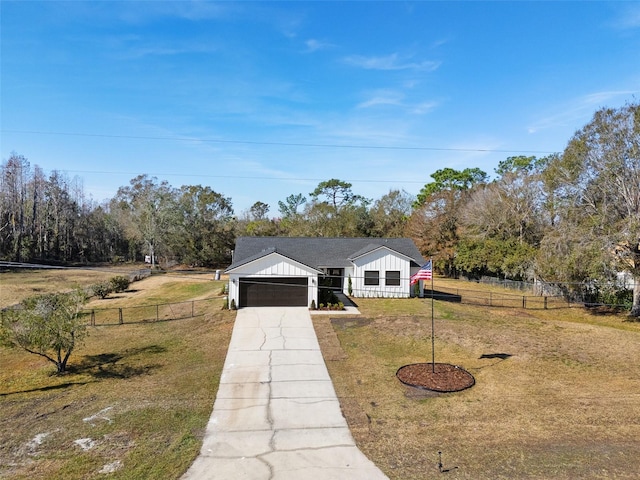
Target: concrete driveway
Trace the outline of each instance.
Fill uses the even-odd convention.
[[[349,431],[322,356],[308,309],[304,307],[266,307],[262,308],[245,308],[238,311],[212,415],[207,427],[201,453],[182,478],[191,480],[222,479],[280,480],[349,479],[375,480],[388,478],[358,450]]]

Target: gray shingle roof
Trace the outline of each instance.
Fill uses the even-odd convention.
[[[408,238],[336,238],[314,237],[238,237],[232,263],[227,271],[271,253],[276,252],[311,267],[318,268],[326,267],[341,268],[353,265],[350,260],[382,246],[386,247],[410,258],[415,265],[420,266],[426,263],[412,240]]]

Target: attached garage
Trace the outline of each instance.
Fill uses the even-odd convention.
[[[407,238],[335,238],[313,237],[238,237],[232,263],[224,272],[229,275],[229,308],[260,306],[319,306],[319,288],[325,287],[328,279],[332,288],[354,297],[389,297],[398,298],[411,296],[410,278],[426,263],[413,241]]]
[[[265,277],[261,278],[249,277],[241,277],[239,280],[239,307],[278,306],[308,306],[308,277]]]
[[[229,304],[235,303],[238,308],[248,307],[281,306],[309,307],[314,300],[317,304],[317,295],[318,275],[322,272],[274,251],[268,251],[236,263],[226,270],[229,275]]]

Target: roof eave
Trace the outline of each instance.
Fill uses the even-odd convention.
[[[272,255],[277,255],[281,257],[285,258],[299,264],[312,270],[319,274],[325,273],[317,267],[307,264],[289,256],[283,254],[276,250],[266,252],[262,255],[251,257],[235,265],[229,266],[223,273],[233,273],[239,269],[239,268]]]

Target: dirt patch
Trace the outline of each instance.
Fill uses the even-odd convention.
[[[475,384],[475,379],[470,373],[458,366],[445,363],[418,363],[403,366],[396,373],[397,378],[403,383],[410,386],[443,393],[461,391],[471,387]]]
[[[349,317],[345,318],[331,318],[331,323],[334,327],[342,329],[358,327],[362,327],[370,325],[373,321],[372,319],[364,318],[353,318]]]
[[[332,327],[330,322],[327,318],[317,317],[313,319],[313,324],[320,344],[323,345],[322,351],[325,362],[345,360],[347,357],[340,344],[339,340],[335,331]]]

